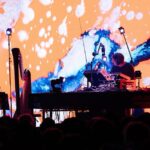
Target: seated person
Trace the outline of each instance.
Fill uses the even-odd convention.
[[[132,66],[133,65],[124,61],[124,57],[123,54],[119,53],[115,53],[114,55],[113,53],[112,60],[113,65],[110,73],[121,73],[129,77],[131,78],[129,79],[134,79],[135,78],[134,75],[134,67]]]

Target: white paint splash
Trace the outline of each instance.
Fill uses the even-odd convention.
[[[65,57],[61,60],[63,64],[63,68],[59,71],[58,66],[60,65],[56,64],[56,65],[55,72],[54,70],[55,75],[59,77],[61,76],[65,77],[65,78],[70,76],[72,75],[76,75],[78,73],[79,69],[80,68],[84,67],[86,63],[84,49],[83,45],[83,41],[81,39],[77,39],[73,41],[72,46],[72,47],[68,53],[66,57]],[[92,59],[92,50],[94,49],[94,45],[95,39],[97,37],[84,37],[85,47],[87,55],[87,59],[89,63]]]
[[[111,0],[100,0],[99,4],[99,8],[102,13],[105,13],[109,11],[112,7],[112,5],[113,1]]]
[[[61,44],[64,44],[65,42],[65,38],[63,36],[61,39]]]
[[[122,2],[122,6],[125,7],[127,5],[126,2]]]
[[[34,10],[30,8],[26,8],[24,12],[23,11],[24,15],[23,22],[25,24],[27,24],[33,20],[35,15],[34,12]]]
[[[59,26],[58,28],[58,32],[60,35],[67,36],[67,23],[66,25],[67,21],[67,17],[65,17],[62,22]]]
[[[129,20],[129,21],[134,19],[135,15],[134,11],[129,11],[126,15],[126,19]]]
[[[127,11],[126,10],[122,10],[122,15],[126,15]]]
[[[2,48],[7,49],[8,49],[8,41],[6,40],[5,39],[2,43]]]
[[[39,0],[39,1],[41,4],[46,6],[54,3],[54,0]]]
[[[40,45],[43,49],[45,46],[45,42],[43,41],[41,41]]]
[[[150,77],[147,77],[143,79],[143,82],[144,86],[149,87],[150,87]]]
[[[40,24],[44,23],[43,22],[43,18],[40,18],[39,21]]]
[[[51,45],[53,44],[54,40],[53,36],[52,38],[51,36],[48,41]]]
[[[20,31],[18,33],[19,40],[22,42],[25,41],[29,39],[29,37],[28,33],[24,30]]]
[[[5,32],[7,28],[13,28],[18,20],[20,16],[21,11],[22,12],[24,17],[25,22],[29,22],[30,21],[33,19],[33,15],[34,13],[32,9],[32,12],[30,7],[29,9],[29,6],[32,1],[30,0],[25,0],[17,1],[19,0],[14,1],[14,0],[13,1],[9,0],[3,0],[4,4],[3,9],[4,9],[4,13],[1,15],[0,13],[0,21],[1,19],[0,28],[0,32]],[[28,16],[28,13],[31,13],[30,16]],[[27,17],[28,20],[28,21],[26,20]],[[29,18],[28,19],[27,16],[29,17]],[[29,10],[31,11],[28,11]]]
[[[46,49],[42,48],[36,44],[35,47],[35,51],[37,52],[37,56],[40,58],[45,58],[47,54],[47,53]]]
[[[45,45],[46,48],[50,48],[51,45],[50,42],[46,42]]]
[[[46,13],[46,17],[49,18],[51,17],[51,11],[47,11]]]
[[[106,17],[103,23],[102,28],[107,30],[108,29],[109,29],[114,32],[114,31],[118,30],[119,25],[120,27],[120,22],[118,21],[120,17],[120,11],[121,11],[120,7],[117,7],[113,9],[110,15],[109,17],[108,15],[107,19]]]
[[[40,66],[38,64],[36,67],[36,71],[40,71]]]
[[[67,11],[67,13],[71,13],[72,9],[71,5],[70,7],[69,5],[66,9]]]
[[[81,0],[81,3],[78,5],[77,6],[75,11],[75,15],[78,17],[82,17],[84,15],[85,11],[85,5],[84,0]]]
[[[39,37],[43,37],[45,33],[46,33],[45,28],[41,28],[39,32]]]
[[[135,38],[132,40],[135,44],[137,41],[137,39]]]
[[[54,21],[56,21],[57,17],[55,16],[53,16],[52,19]]]
[[[141,20],[143,17],[143,13],[139,12],[135,15],[135,17],[137,20]]]
[[[51,31],[52,28],[51,25],[48,25],[47,28],[48,31]]]

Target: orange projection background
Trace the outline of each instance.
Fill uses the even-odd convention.
[[[55,68],[57,62],[67,54],[72,46],[73,41],[76,39],[80,39],[80,35],[85,31],[92,29],[100,29],[111,30],[110,38],[121,45],[122,47],[126,47],[124,40],[122,36],[118,31],[118,27],[122,26],[125,28],[127,41],[131,50],[134,50],[136,46],[145,42],[150,36],[150,9],[149,0],[20,0],[0,0],[0,18],[1,22],[0,27],[0,83],[1,90],[9,94],[9,86],[8,53],[8,42],[6,32],[5,34],[7,28],[12,28],[11,44],[11,48],[18,47],[21,51],[23,59],[23,66],[31,71],[32,81],[37,80],[38,78],[47,76],[48,72],[53,72]],[[150,72],[149,70],[150,60],[149,60],[138,63],[140,64],[134,68],[142,71],[142,83],[144,86],[144,78],[149,79],[147,85],[148,87],[150,84]],[[15,88],[14,85],[13,59],[11,55],[11,68],[12,92]],[[22,81],[20,84],[22,85]]]

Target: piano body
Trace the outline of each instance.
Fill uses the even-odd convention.
[[[127,109],[127,113],[130,108],[150,108],[150,90],[136,90],[135,81],[136,80],[131,80],[126,76],[122,74],[110,74],[111,78],[108,78],[112,80],[107,80],[107,78],[100,73],[96,72],[90,72],[88,71],[83,74],[88,78],[89,81],[95,77],[96,77],[95,83],[90,86],[95,89],[85,90],[74,92],[62,92],[40,93],[33,93],[29,94],[29,106],[32,110],[35,109],[40,109],[54,111],[78,111],[87,110],[90,112],[96,111],[98,112],[102,110],[106,110],[116,111],[116,113],[126,112]]]
[[[96,92],[92,91],[82,92],[78,92],[58,93],[35,93],[29,94],[29,107],[32,109],[41,109],[60,110],[88,110],[86,109],[93,110],[99,110],[104,108],[109,109],[113,108],[114,109],[143,108],[150,108],[150,91],[143,91],[145,90],[138,91],[118,90],[119,91],[114,91]]]

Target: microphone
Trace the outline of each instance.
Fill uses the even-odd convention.
[[[101,49],[102,55],[103,56],[105,56],[105,51],[104,44]]]
[[[101,44],[102,49],[101,47],[102,56],[102,60],[105,61],[107,60],[107,58],[105,54],[105,48],[103,44]]]

